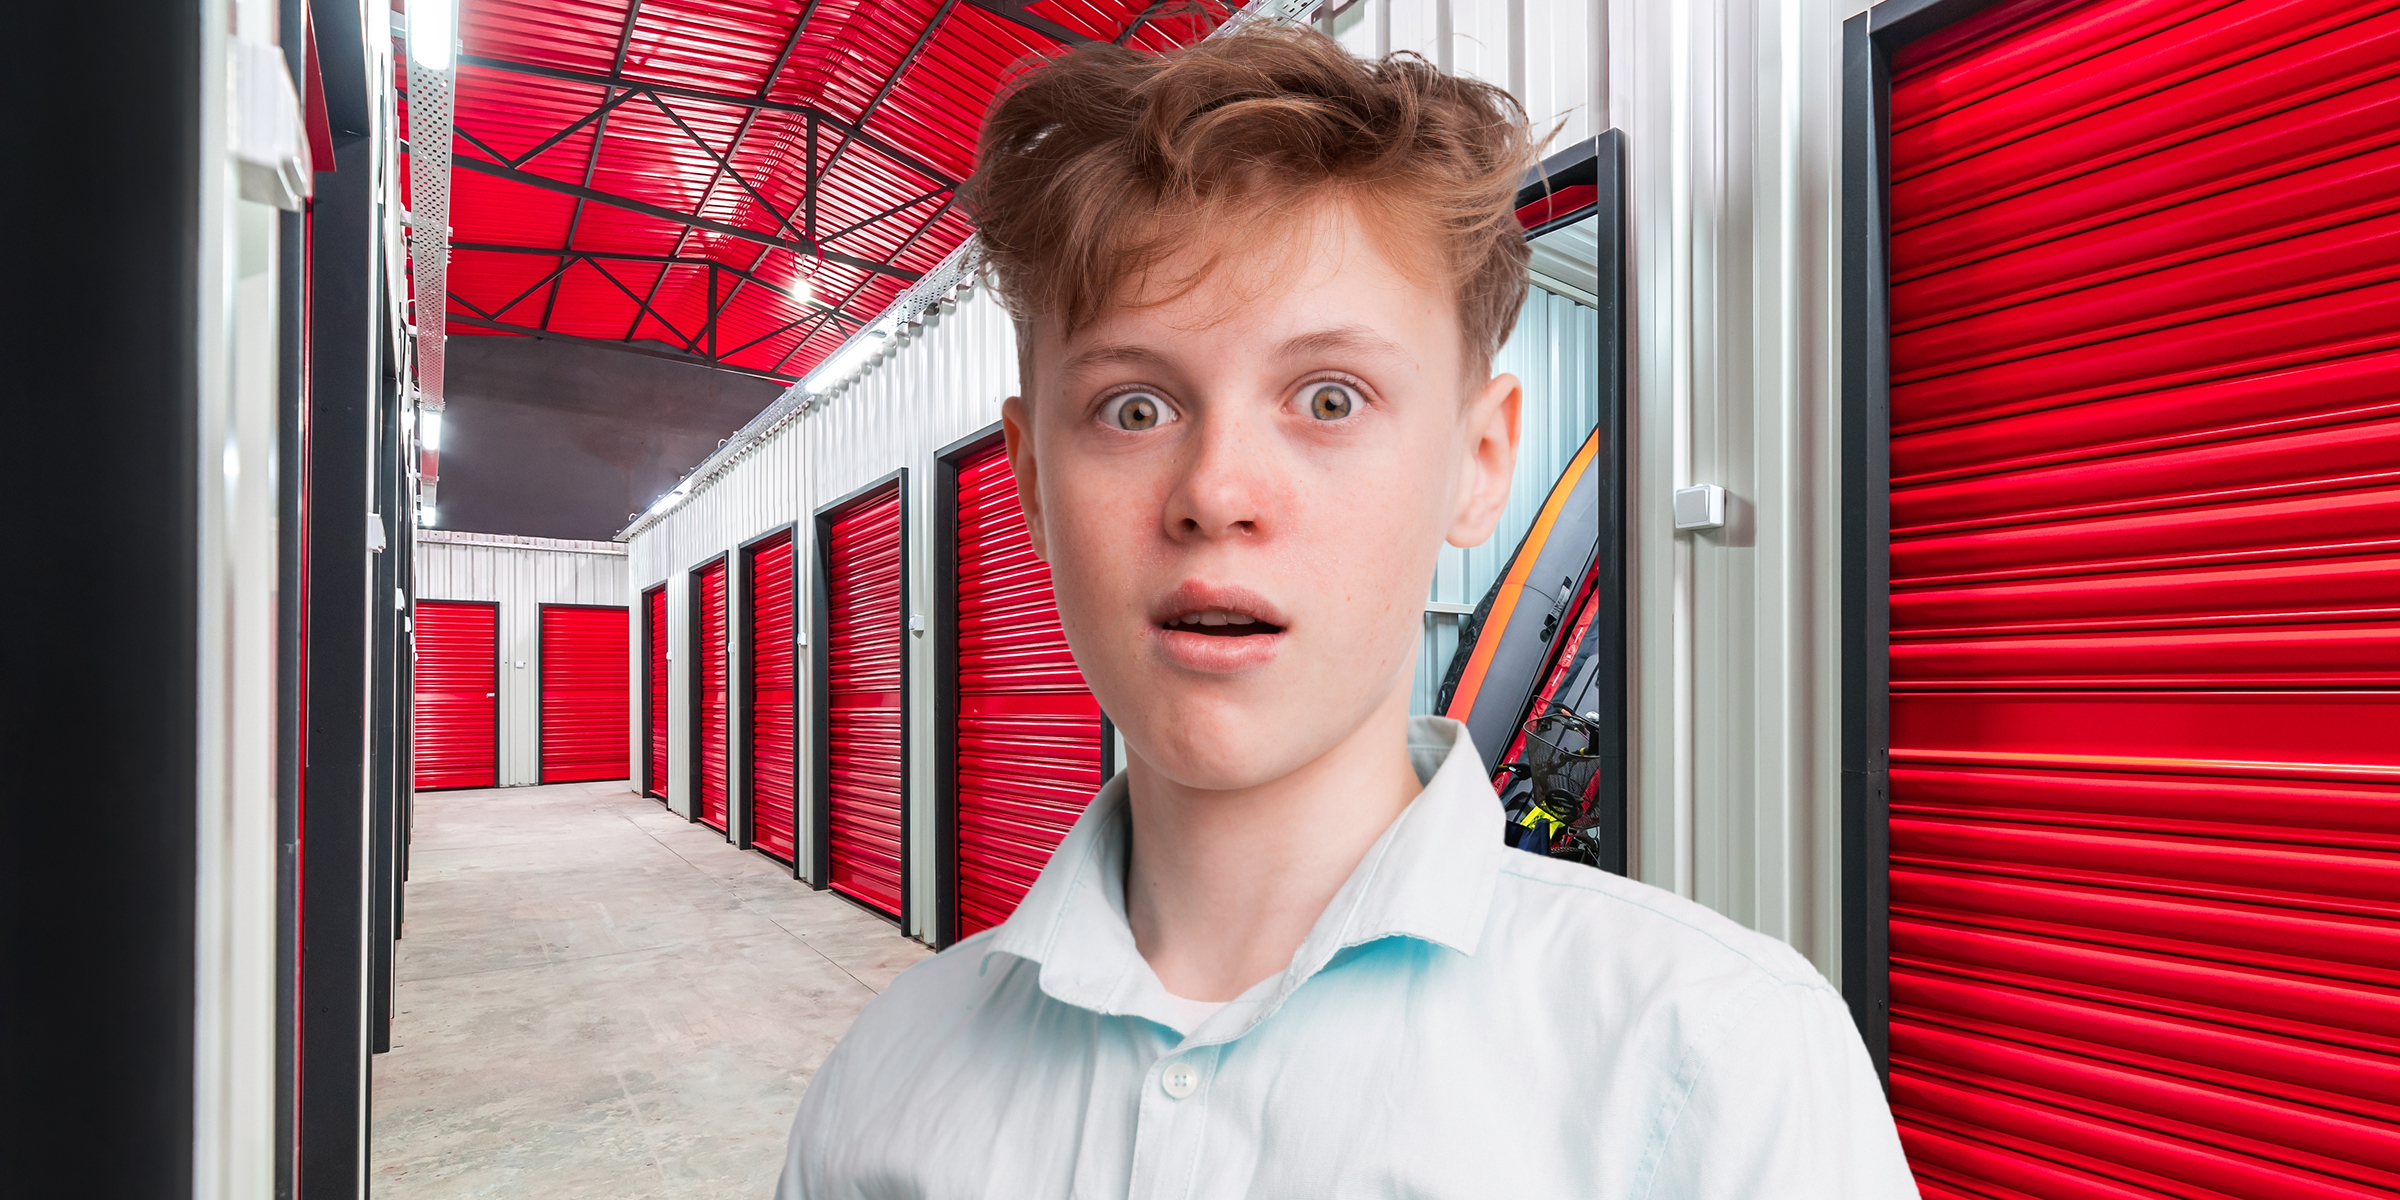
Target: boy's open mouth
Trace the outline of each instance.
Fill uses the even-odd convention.
[[[1209,608],[1184,614],[1161,623],[1165,629],[1214,637],[1239,637],[1280,633],[1281,627],[1239,610],[1223,608]]]

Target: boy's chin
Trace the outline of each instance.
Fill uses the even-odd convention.
[[[1230,791],[1262,786],[1297,771],[1328,753],[1354,730],[1326,725],[1322,707],[1269,704],[1254,707],[1216,702],[1179,706],[1168,696],[1152,707],[1155,730],[1124,729],[1127,737],[1150,768],[1183,788],[1210,791]]]

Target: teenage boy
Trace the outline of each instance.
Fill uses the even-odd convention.
[[[1645,884],[1503,848],[1501,811],[1462,725],[1407,713],[1423,605],[1440,548],[1487,539],[1505,503],[1516,450],[1519,382],[1488,370],[1522,299],[1527,251],[1510,206],[1531,153],[1521,112],[1505,94],[1401,56],[1366,64],[1311,31],[1231,35],[1167,56],[1084,50],[1031,71],[991,112],[972,194],[986,252],[1018,322],[1022,394],[1004,405],[1007,444],[1035,548],[1052,567],[1060,619],[1085,678],[1126,739],[1128,769],[1101,789],[1010,920],[910,970],[867,1009],[813,1079],[795,1122],[781,1197],[1423,1197],[1878,1198],[1916,1195],[1882,1093],[1841,999],[1797,952]]]

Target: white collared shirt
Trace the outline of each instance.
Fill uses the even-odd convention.
[[[1918,1196],[1870,1063],[1841,998],[1798,952],[1699,905],[1620,877],[1502,847],[1499,809],[1463,725],[1420,717],[1411,726],[1411,752],[1426,786],[1367,853],[1298,949],[1290,967],[1185,1029],[1179,1022],[1196,1010],[1166,992],[1136,948],[1122,904],[1129,824],[1123,775],[1102,788],[1010,920],[912,968],[866,1008],[812,1081],[793,1127],[780,1200],[1117,1198],[1536,1197],[1877,1200]]]

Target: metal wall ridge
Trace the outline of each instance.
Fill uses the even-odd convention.
[[[419,529],[414,537],[421,543],[492,546],[558,552],[624,556],[626,547],[619,542],[607,541],[550,538],[525,535],[506,535],[432,529]]]

